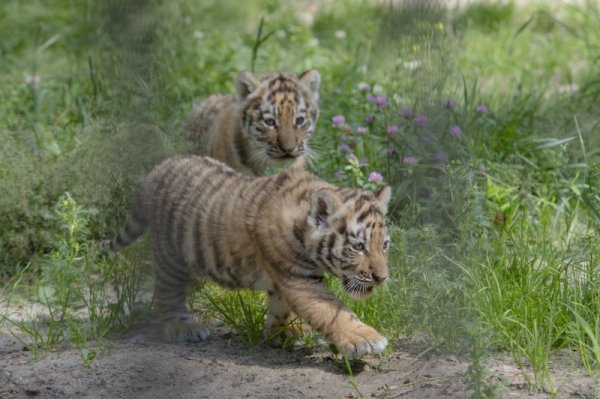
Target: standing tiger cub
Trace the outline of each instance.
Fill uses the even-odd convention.
[[[173,337],[190,341],[199,341],[208,337],[210,331],[193,320],[185,305],[186,286],[192,276],[205,276],[228,288],[247,288],[269,291],[269,303],[264,334],[269,337],[285,330],[291,320],[298,315],[347,355],[355,357],[382,352],[387,344],[386,338],[364,323],[327,289],[323,275],[328,272],[339,278],[348,294],[359,299],[370,296],[374,288],[388,279],[387,257],[390,240],[385,227],[385,216],[391,192],[387,186],[374,193],[362,190],[336,187],[299,168],[291,168],[275,176],[255,178],[238,173],[222,163],[207,157],[179,156],[167,160],[153,170],[143,185],[128,222],[115,238],[101,242],[105,249],[115,251],[131,243],[149,227],[156,275],[155,300],[165,331]]]
[[[292,161],[296,161],[298,165],[303,165],[306,154],[310,154],[308,141],[316,126],[318,115],[318,91],[321,79],[317,70],[308,70],[298,76],[285,73],[277,73],[269,74],[259,79],[248,71],[240,72],[235,81],[236,95],[219,94],[208,97],[193,110],[184,127],[185,136],[192,144],[194,153],[209,156],[225,163],[236,170],[248,175],[263,176],[268,166],[284,166]]]

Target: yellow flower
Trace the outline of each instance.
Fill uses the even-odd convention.
[[[435,29],[440,30],[444,30],[444,24],[441,22],[439,22],[435,24]]]

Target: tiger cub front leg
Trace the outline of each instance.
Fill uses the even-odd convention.
[[[310,330],[309,326],[303,323],[296,314],[292,312],[278,290],[269,294],[269,302],[264,334],[266,339],[276,342],[280,342],[282,338],[292,338],[307,334]]]
[[[361,357],[367,354],[375,354],[383,352],[389,342],[373,328],[360,321],[356,315],[333,295],[322,282],[315,283],[302,280],[285,282],[281,289],[282,295],[293,310],[319,332],[334,344],[340,352],[350,357]]]

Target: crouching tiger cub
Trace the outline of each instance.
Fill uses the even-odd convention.
[[[292,160],[303,166],[305,154],[309,153],[308,141],[316,126],[318,115],[318,91],[320,83],[320,74],[315,70],[308,70],[298,76],[285,73],[273,73],[259,79],[248,71],[240,72],[235,81],[236,95],[219,94],[208,97],[194,109],[185,124],[184,133],[193,146],[193,152],[200,155],[206,155],[221,161],[240,172],[250,175],[264,175],[268,166],[285,166]]]
[[[299,168],[291,168],[275,176],[255,178],[238,173],[222,163],[207,157],[179,156],[167,160],[153,170],[143,185],[126,226],[113,239],[101,242],[105,249],[115,251],[131,243],[149,227],[156,275],[155,302],[166,332],[176,339],[199,341],[208,337],[210,331],[193,320],[185,306],[186,285],[192,275],[208,277],[223,286],[233,289],[242,287],[269,291],[269,302],[265,330],[266,337],[285,330],[290,319],[298,315],[346,354],[353,357],[382,352],[387,344],[386,338],[364,323],[331,293],[323,280],[323,272],[329,272],[340,279],[346,292],[357,299],[368,297],[374,288],[388,278],[387,255],[390,241],[384,219],[391,192],[387,186],[374,193],[362,190],[336,187]]]

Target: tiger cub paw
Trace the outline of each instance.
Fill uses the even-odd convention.
[[[171,340],[183,342],[200,342],[206,340],[210,335],[210,331],[203,325],[193,320],[192,316],[182,316],[177,319],[165,322],[163,328],[166,336]]]
[[[339,351],[349,357],[354,358],[359,358],[368,354],[377,354],[383,352],[388,344],[388,340],[372,328],[366,325],[362,325],[346,332],[337,339],[334,343]]]

